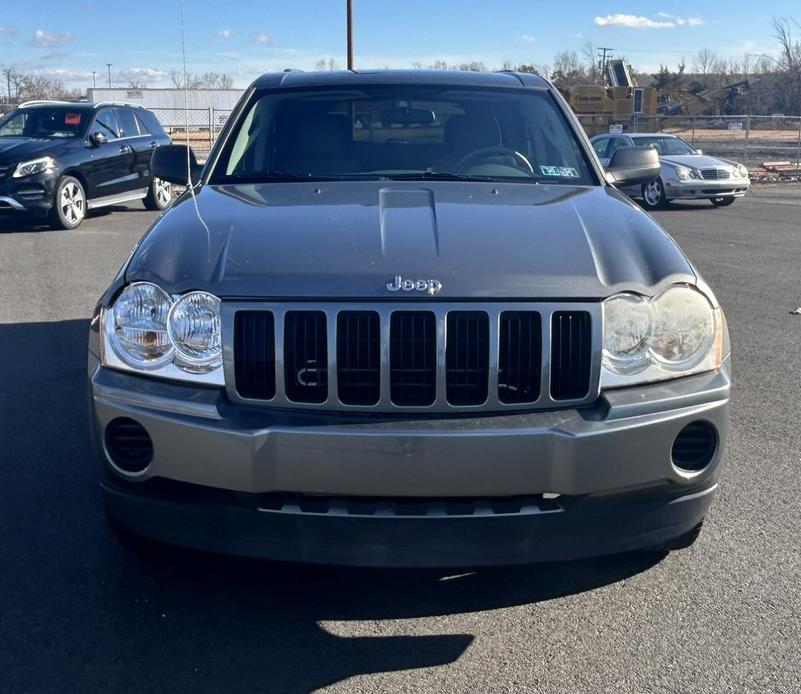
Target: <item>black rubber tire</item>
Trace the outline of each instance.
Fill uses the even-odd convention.
[[[149,186],[147,196],[143,199],[143,203],[146,209],[153,211],[162,211],[168,207],[172,201],[172,196],[170,184],[166,182],[162,182],[158,179],[153,177]],[[160,194],[159,185],[165,185],[169,190],[169,196],[166,198]]]
[[[736,198],[732,196],[726,196],[728,197],[711,198],[711,203],[716,207],[724,207],[732,205],[736,200]]]
[[[666,197],[664,184],[661,178],[657,178],[655,181],[641,186],[641,195],[643,207],[648,210],[657,210],[666,208],[668,205],[668,201]],[[655,184],[659,187],[659,199],[655,202],[650,202],[646,194],[647,187]]]
[[[85,218],[87,209],[86,206],[87,200],[85,191],[80,181],[72,176],[63,176],[58,181],[55,188],[53,204],[48,216],[48,223],[51,228],[57,230],[71,230],[77,228]],[[64,210],[61,203],[64,190],[69,187],[76,192],[82,198],[81,213],[75,218],[71,218]]]
[[[652,547],[647,551],[663,554],[688,548],[692,546],[698,538],[702,529],[704,520],[703,520],[690,530],[680,536],[659,545]]]

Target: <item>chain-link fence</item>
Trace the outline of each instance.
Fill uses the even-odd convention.
[[[168,109],[156,108],[150,109],[157,117],[175,144],[190,144],[200,160],[205,158],[232,111],[210,107],[198,109]]]
[[[706,153],[736,160],[751,168],[780,169],[801,169],[801,117],[740,115],[734,116],[685,116],[681,115],[650,117],[636,116],[621,119],[605,114],[579,114],[580,121],[590,136],[609,132],[628,133],[660,132],[678,135],[695,147]]]

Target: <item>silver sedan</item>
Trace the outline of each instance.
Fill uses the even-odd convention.
[[[743,197],[750,185],[748,170],[744,165],[732,161],[705,155],[678,136],[658,133],[628,133],[595,136],[590,140],[603,165],[608,165],[614,151],[620,147],[631,146],[655,148],[659,153],[661,166],[660,176],[652,182],[635,187],[621,189],[629,196],[642,199],[643,206],[650,210],[663,208],[671,201],[685,199],[708,199],[717,207],[732,205],[738,197]]]

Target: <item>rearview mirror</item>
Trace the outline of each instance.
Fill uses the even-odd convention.
[[[616,187],[624,187],[648,183],[656,179],[660,173],[660,165],[658,153],[655,149],[638,147],[621,147],[614,152],[607,169],[612,178],[609,182]],[[607,176],[607,181],[611,177]]]
[[[93,146],[97,147],[108,142],[108,137],[101,132],[93,132],[89,137],[89,141]]]
[[[180,185],[188,185],[188,174],[191,174],[191,179],[193,183],[198,181],[201,175],[203,167],[199,165],[192,149],[185,145],[165,145],[155,148],[151,156],[150,168],[152,175],[164,181]]]
[[[404,107],[384,110],[379,117],[383,125],[432,125],[436,119],[434,112],[430,109],[419,109]]]

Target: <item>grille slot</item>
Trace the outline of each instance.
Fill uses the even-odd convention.
[[[450,404],[459,406],[483,404],[487,399],[489,367],[489,320],[486,312],[468,311],[454,311],[447,314],[446,369],[446,398]]]
[[[240,396],[248,398],[270,400],[276,395],[274,315],[267,311],[238,311],[235,317],[234,344],[234,355],[236,386]]]
[[[428,406],[434,403],[436,392],[436,320],[433,312],[411,311],[396,311],[391,314],[390,329],[390,393],[393,404],[400,406]]]
[[[353,405],[376,405],[380,397],[380,319],[378,313],[371,311],[346,311],[338,313],[337,322],[337,383],[339,400],[344,404]]]
[[[528,311],[507,311],[500,314],[500,335],[498,365],[498,397],[501,402],[509,404],[534,402],[539,398],[540,392],[542,351],[541,318],[540,313]]]
[[[671,452],[674,464],[683,469],[694,471],[703,469],[713,458],[717,448],[717,436],[715,430],[709,423],[702,421],[696,421],[685,426],[676,437]]]
[[[703,179],[708,180],[725,180],[730,178],[730,171],[725,169],[711,168],[701,169],[701,174]]]
[[[326,315],[323,311],[288,311],[285,316],[284,333],[284,367],[286,396],[292,401],[310,403],[322,403],[327,399],[328,389],[328,377]]]
[[[591,364],[591,322],[590,313],[583,311],[558,311],[553,314],[552,322],[551,369],[551,396],[556,400],[568,400],[585,398],[589,393]]]

